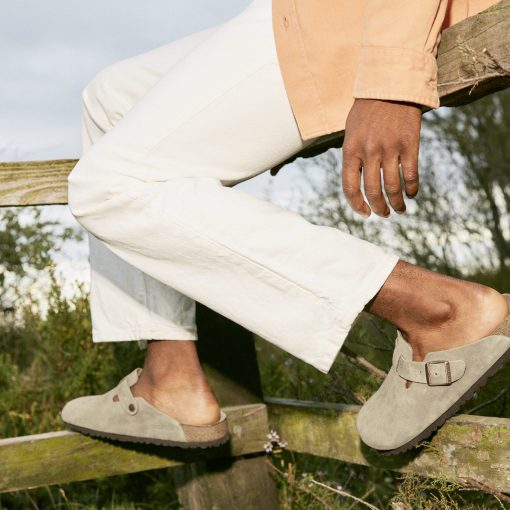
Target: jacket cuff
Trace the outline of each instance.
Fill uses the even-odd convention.
[[[401,48],[373,46],[360,47],[356,79],[354,83],[353,98],[360,98],[403,101],[413,102],[432,108],[438,108],[440,104],[437,88],[437,62],[433,55],[429,53],[405,48]]]

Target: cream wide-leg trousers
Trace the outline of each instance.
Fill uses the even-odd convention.
[[[122,60],[99,72],[83,91],[83,156],[68,177],[69,208],[76,219],[89,232],[91,277],[90,298],[93,342],[159,339],[196,340],[195,301],[200,302],[319,369],[328,372],[356,316],[381,287],[398,261],[398,256],[334,228],[312,224],[302,217],[232,186],[266,171],[313,142],[301,140],[280,73],[271,22],[271,0],[255,0],[242,12],[226,22],[138,56]]]

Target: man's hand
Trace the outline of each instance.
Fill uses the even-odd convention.
[[[421,122],[421,106],[413,103],[367,99],[355,99],[346,122],[343,152],[342,185],[345,196],[352,209],[366,218],[371,215],[371,209],[377,214],[384,217],[389,216],[390,210],[383,194],[383,187],[391,207],[398,213],[402,213],[406,210],[401,183],[400,166],[401,164],[406,196],[412,198],[417,194],[419,185],[418,170],[418,158]],[[361,191],[361,176],[363,172],[364,188],[367,204]],[[381,167],[384,185],[382,184]]]

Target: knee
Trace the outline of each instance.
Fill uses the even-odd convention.
[[[67,177],[67,201],[70,212],[81,226],[97,237],[103,237],[105,233],[105,224],[111,216],[130,202],[130,191],[133,186],[133,179],[111,170],[115,163],[110,153],[96,144],[89,149],[79,160]]]
[[[88,156],[83,156],[67,176],[67,199],[69,210],[74,217],[83,227],[88,229],[88,225],[86,219],[91,214],[95,201],[94,195],[98,193],[93,191],[93,178],[88,168]]]
[[[78,162],[67,176],[67,202],[70,211],[79,224],[89,231],[95,234],[95,219],[99,215],[106,214],[108,209],[106,206],[114,194],[119,186],[112,176],[105,170],[103,160],[100,155],[96,154],[93,146]]]

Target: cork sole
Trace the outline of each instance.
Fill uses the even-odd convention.
[[[422,441],[426,439],[437,429],[456,413],[464,403],[474,396],[479,389],[487,383],[488,379],[501,369],[510,358],[510,348],[484,373],[484,375],[476,381],[460,398],[457,402],[452,405],[447,411],[421,433],[410,441],[395,449],[387,450],[375,450],[383,455],[395,455],[410,450]]]
[[[91,436],[125,442],[150,444],[162,446],[176,447],[189,449],[192,448],[204,448],[220,446],[229,440],[229,436],[228,431],[224,436],[217,438],[213,431],[214,439],[197,441],[186,441],[188,442],[166,440],[162,439],[143,437],[132,436],[110,433],[95,430],[75,425],[69,423],[64,421],[64,424],[69,430],[85,434]],[[204,426],[200,428],[202,431],[201,435],[203,439],[206,435],[205,429],[208,428]],[[217,428],[217,424],[210,427],[213,428]]]

